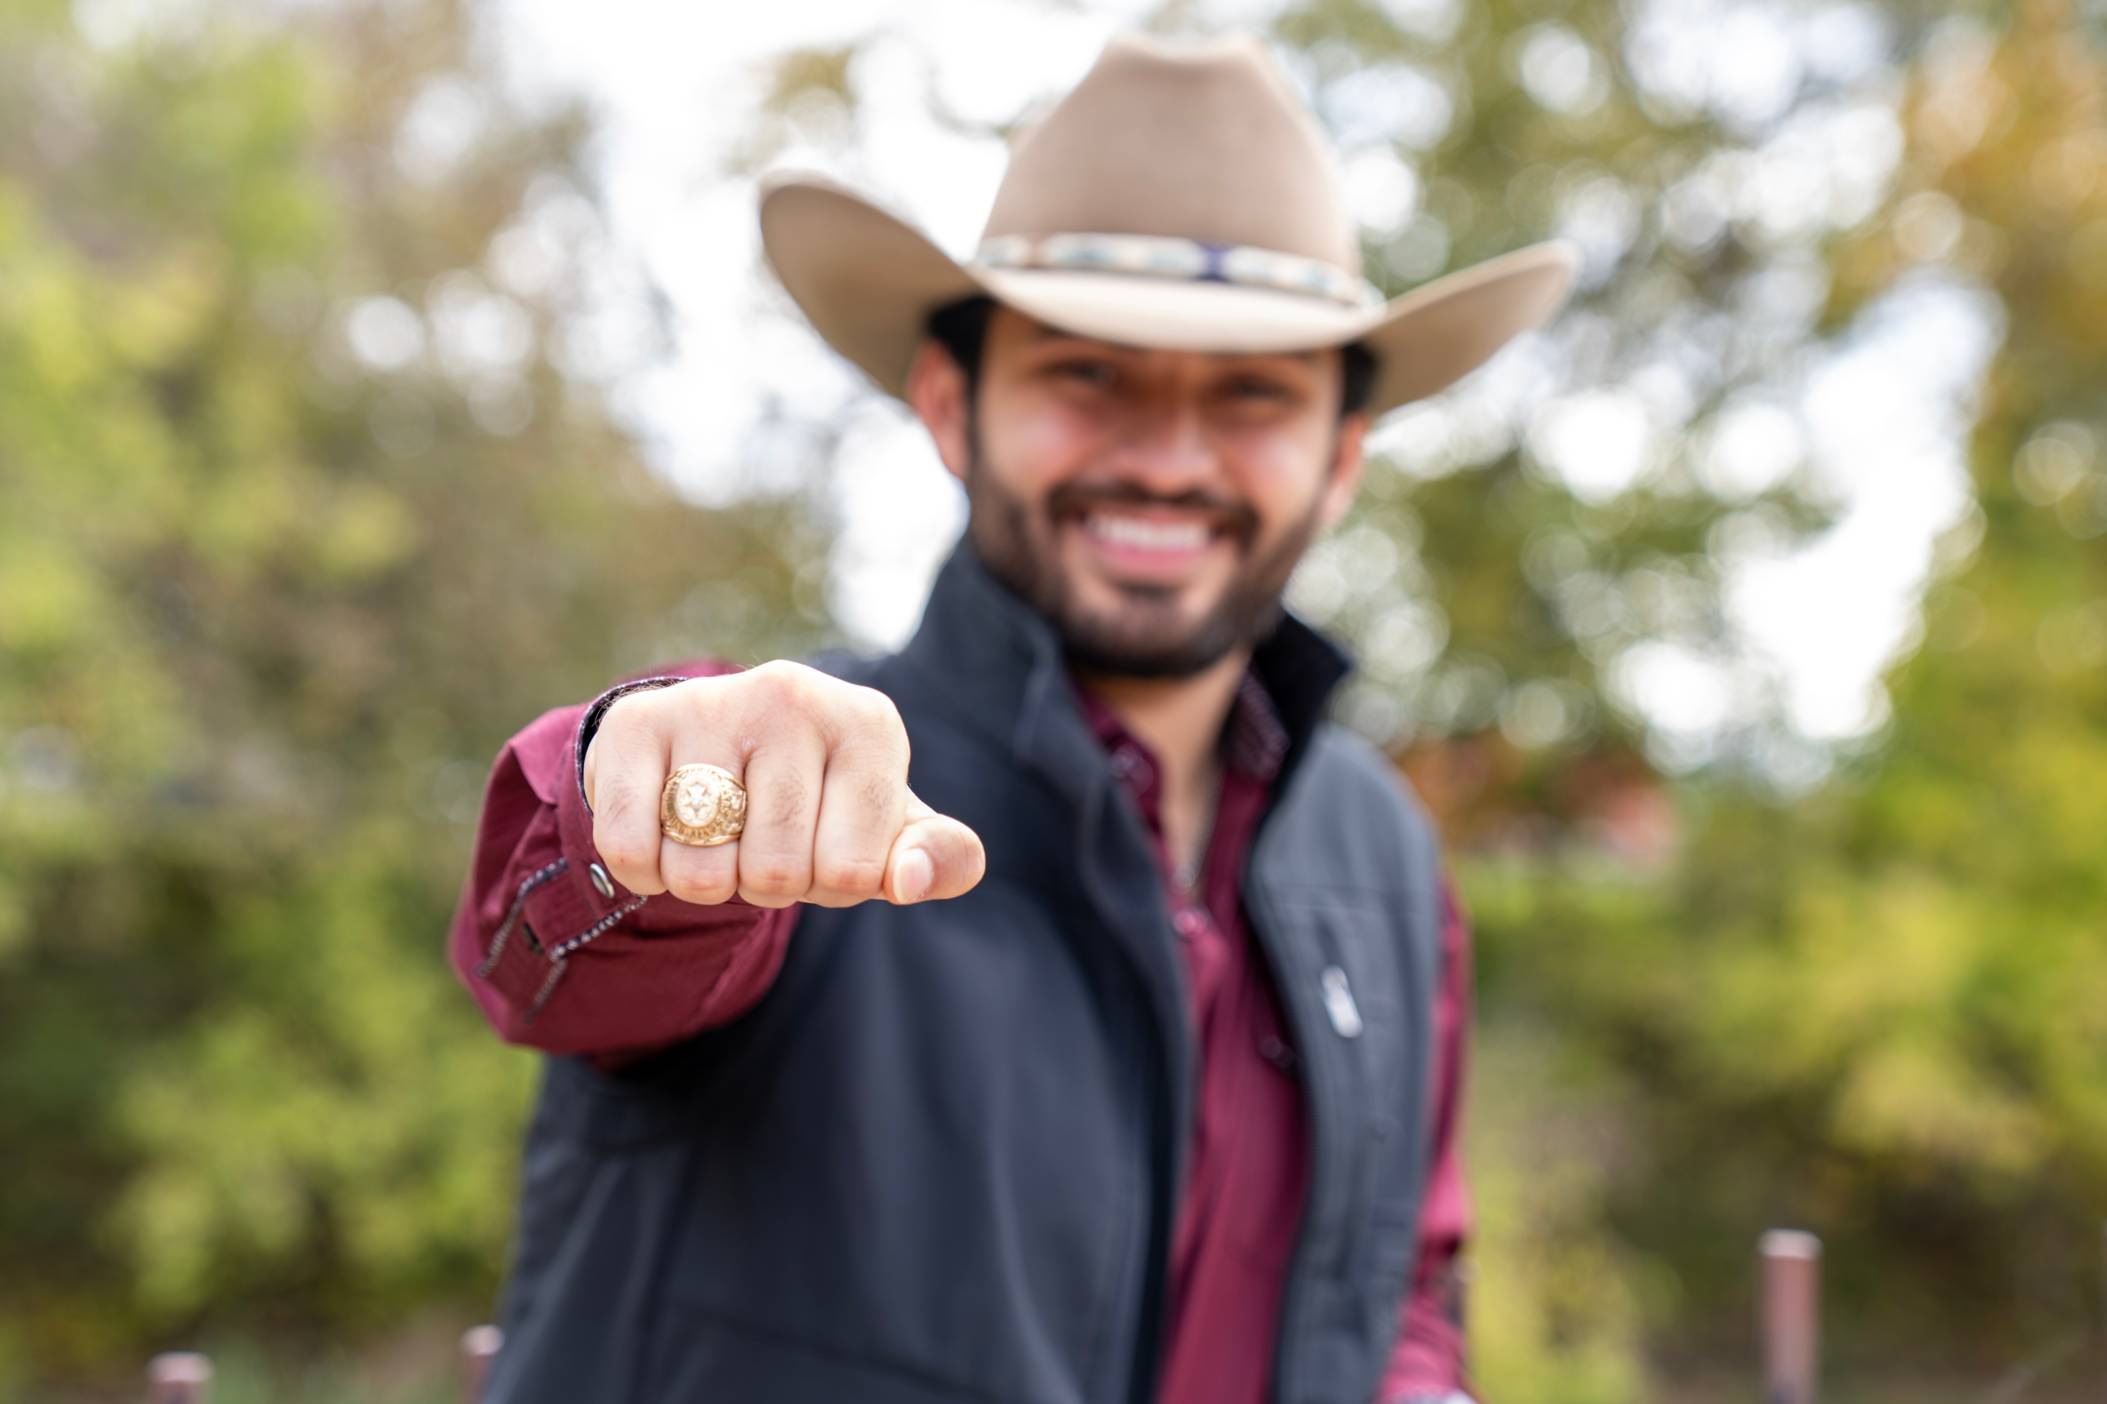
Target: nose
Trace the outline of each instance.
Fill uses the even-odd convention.
[[[1113,462],[1124,477],[1158,495],[1171,496],[1194,488],[1216,488],[1220,465],[1200,406],[1192,396],[1158,396],[1135,406],[1124,424]]]

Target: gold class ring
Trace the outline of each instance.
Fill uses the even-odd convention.
[[[713,764],[693,763],[674,768],[664,784],[661,802],[661,831],[667,838],[687,846],[708,847],[732,841],[742,833],[748,806],[747,791],[731,773]]]

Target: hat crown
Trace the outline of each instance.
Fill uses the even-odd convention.
[[[1360,256],[1336,155],[1284,74],[1256,38],[1243,37],[1194,45],[1134,36],[1115,37],[1077,86],[1016,140],[982,238],[1079,233],[1146,235],[1265,249],[1315,259],[1359,276]]]

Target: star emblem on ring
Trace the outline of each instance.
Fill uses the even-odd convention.
[[[688,846],[707,847],[733,841],[743,830],[749,796],[739,781],[722,767],[694,762],[677,768],[666,778],[661,801],[661,831],[666,837]]]

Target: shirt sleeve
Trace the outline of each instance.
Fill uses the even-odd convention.
[[[613,687],[592,702],[546,712],[505,744],[489,776],[469,870],[449,932],[448,960],[500,1038],[550,1053],[584,1055],[610,1069],[746,1012],[765,993],[778,971],[799,907],[761,908],[735,898],[716,907],[687,903],[668,894],[636,895],[612,879],[592,846],[592,818],[582,788],[582,750],[608,703],[629,691],[738,670],[719,660],[701,660]]]
[[[1416,1400],[1469,1402],[1465,1354],[1464,1309],[1465,1289],[1464,1252],[1471,1225],[1471,1209],[1462,1173],[1458,1143],[1471,1003],[1470,934],[1452,879],[1442,878],[1444,969],[1436,1016],[1435,1103],[1431,1166],[1421,1210],[1418,1259],[1413,1282],[1401,1309],[1401,1325],[1377,1396],[1378,1404],[1402,1404]]]

